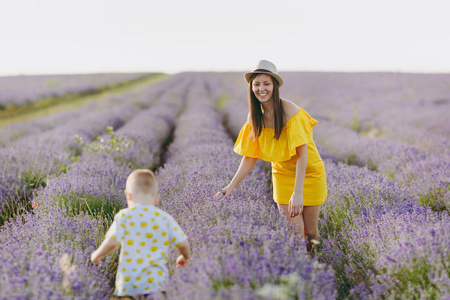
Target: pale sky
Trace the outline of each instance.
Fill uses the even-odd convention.
[[[270,0],[249,1],[243,0],[100,0],[16,0],[8,1],[0,0],[0,75],[92,73],[103,72],[157,72],[174,73],[184,71],[246,71],[252,69],[261,58],[275,62],[279,71],[356,71],[450,72],[450,21],[448,0],[378,0],[374,1],[356,0]]]

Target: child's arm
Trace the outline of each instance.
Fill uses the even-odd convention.
[[[92,253],[91,256],[91,262],[94,264],[98,264],[103,257],[109,254],[114,251],[114,250],[120,246],[119,242],[111,238],[106,238],[102,243],[97,250]]]
[[[176,263],[177,264],[176,267],[179,268],[180,266],[184,266],[189,258],[190,258],[190,249],[189,244],[187,240],[184,241],[176,246],[179,251],[181,255],[177,258]]]

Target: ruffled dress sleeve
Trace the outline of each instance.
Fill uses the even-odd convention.
[[[280,162],[288,160],[297,153],[295,148],[304,144],[313,143],[313,136],[312,129],[319,122],[314,119],[305,111],[301,107],[299,110],[291,119],[289,119],[282,131],[279,139],[274,139],[274,129],[268,128],[263,129],[258,139],[251,139],[251,125],[247,121],[242,128],[235,144],[234,151],[241,155],[261,159],[272,162]]]
[[[260,158],[258,157],[259,151],[259,139],[255,139],[251,138],[251,126],[247,121],[242,128],[235,143],[234,151],[240,155],[255,158]]]

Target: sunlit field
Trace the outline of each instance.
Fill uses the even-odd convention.
[[[106,74],[97,80],[80,75],[27,78],[21,81],[0,77],[0,124],[7,124],[0,127],[0,299],[109,299],[113,291],[119,251],[107,257],[98,265],[91,264],[90,255],[102,241],[115,213],[126,206],[124,191],[126,177],[136,168],[148,168],[155,172],[159,183],[161,198],[158,206],[176,219],[188,237],[193,256],[186,267],[175,269],[176,249],[169,253],[169,271],[171,276],[166,295],[155,295],[159,299],[450,299],[450,142],[450,74],[358,73],[321,73],[293,72],[281,73],[285,83],[280,90],[281,97],[297,103],[320,123],[314,128],[314,140],[325,163],[328,183],[328,200],[322,205],[319,223],[321,239],[315,259],[307,254],[303,240],[294,234],[284,216],[279,214],[272,199],[270,165],[261,160],[230,197],[215,199],[214,194],[231,180],[242,158],[233,151],[234,141],[247,118],[247,87],[241,73],[195,72],[161,77],[157,74]],[[60,108],[36,115],[41,106]],[[76,105],[58,106],[63,102]]]

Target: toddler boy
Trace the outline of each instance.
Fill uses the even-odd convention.
[[[164,289],[164,283],[168,276],[167,263],[170,244],[174,244],[181,254],[177,259],[177,267],[184,265],[190,256],[189,244],[186,237],[181,228],[172,216],[155,206],[159,202],[158,186],[155,176],[150,170],[139,169],[132,172],[127,179],[125,192],[128,208],[120,210],[114,217],[114,221],[106,234],[105,239],[97,250],[92,253],[91,258],[92,263],[97,264],[106,255],[114,251],[117,247],[121,246],[119,261],[116,277],[114,296],[122,296],[147,295]]]

